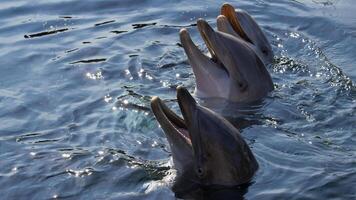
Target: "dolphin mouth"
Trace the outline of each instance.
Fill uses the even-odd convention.
[[[217,68],[223,69],[227,72],[228,72],[215,52],[214,47],[214,46],[211,41],[213,37],[211,36],[215,33],[214,31],[203,19],[199,19],[197,22],[198,30],[199,31],[208,50],[210,55],[207,55],[202,52],[194,43],[191,38],[186,28],[180,30],[180,37],[182,45],[186,52],[188,56],[188,59],[198,59],[207,60],[210,62],[214,63]],[[189,56],[193,56],[193,55],[196,57],[189,58]]]
[[[188,58],[188,60],[192,68],[196,82],[195,94],[200,97],[214,96],[219,97],[227,97],[227,91],[226,89],[229,84],[229,72],[226,66],[224,66],[222,60],[218,56],[217,51],[219,47],[223,48],[223,45],[218,44],[215,32],[209,25],[207,25],[210,29],[201,28],[201,25],[199,25],[198,29],[203,38],[204,42],[206,45],[209,53],[205,54],[194,44],[187,29],[181,29],[179,34],[181,43]],[[202,23],[198,21],[198,24]]]
[[[212,37],[213,39],[212,35],[214,34],[214,30],[210,27],[206,21],[202,19],[198,19],[197,23],[198,31],[199,31],[201,36],[211,56],[211,60],[215,63],[221,63],[219,60],[217,55],[214,50],[214,46],[211,41]]]
[[[158,97],[153,97],[151,101],[151,106],[157,120],[161,126],[163,128],[167,128],[175,131],[171,131],[171,134],[176,134],[174,138],[177,138],[177,136],[182,139],[188,144],[191,146],[192,144],[191,138],[189,133],[188,131],[187,124],[189,124],[191,118],[187,117],[188,118],[183,118],[179,116],[167,107],[163,101]],[[185,105],[189,102],[185,102],[181,101],[180,105],[185,108],[186,107],[190,105]],[[183,109],[182,111],[183,117],[188,115],[187,114],[183,112],[185,111]]]
[[[254,44],[253,43],[243,29],[235,11],[234,7],[227,3],[225,3],[221,8],[221,15],[225,16],[230,23],[230,24],[235,32],[244,40],[252,44]]]
[[[219,64],[218,66],[223,69],[224,69],[227,74],[227,75],[231,77],[235,75],[236,76],[239,83],[237,83],[243,85],[247,86],[247,84],[243,84],[244,80],[241,71],[240,66],[238,66],[236,62],[235,64],[234,71],[235,72],[237,73],[233,74],[232,70],[229,70],[229,64],[228,59],[222,57],[228,53],[228,49],[224,48],[224,44],[221,44],[218,39],[217,34],[214,30],[206,21],[202,19],[198,19],[197,24],[198,29],[207,47],[213,56],[212,59],[215,63]]]
[[[217,41],[212,41],[216,39],[215,32],[212,28],[205,20],[200,18],[197,22],[198,31],[203,39],[204,43],[210,53],[207,55],[205,54],[195,45],[190,36],[187,29],[183,28],[184,29],[181,29],[179,34],[182,45],[185,50],[188,57],[188,60],[190,60],[194,62],[194,60],[205,60],[207,64],[208,63],[209,63],[213,64],[214,68],[222,70],[228,75],[229,73],[227,69],[224,65],[219,57],[218,58],[217,51],[218,45],[220,46]],[[210,67],[203,66],[197,67],[193,65],[191,66],[194,68],[208,68]]]

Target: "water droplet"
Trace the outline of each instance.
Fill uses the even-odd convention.
[[[63,158],[67,158],[66,159],[71,157],[71,155],[67,153],[63,153],[62,156]]]
[[[127,69],[125,69],[125,73],[126,75],[130,75],[130,71]]]
[[[110,95],[107,95],[104,97],[104,101],[108,103],[112,100],[112,97]]]
[[[292,32],[291,34],[290,32],[290,36],[294,38],[299,38],[300,35],[297,33]]]
[[[153,147],[156,147],[158,144],[155,140],[151,146]]]
[[[97,80],[98,79],[102,79],[103,78],[102,73],[103,72],[99,71],[95,73],[91,73],[87,72],[86,74],[86,78],[87,77],[90,79]]]
[[[149,75],[146,74],[146,78],[150,80],[153,80],[153,77]]]

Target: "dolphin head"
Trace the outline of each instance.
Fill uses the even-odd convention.
[[[258,164],[249,147],[239,133],[240,132],[226,120],[212,111],[197,104],[188,91],[182,87],[178,87],[177,92],[177,97],[179,105],[183,118],[180,117],[166,107],[158,97],[154,97],[151,102],[152,111],[165,133],[171,148],[174,166],[177,171],[177,176],[173,186],[173,190],[177,195],[201,187],[219,186],[226,187],[231,187],[241,185],[249,182],[258,168]]]
[[[270,75],[265,66],[253,48],[242,39],[226,33],[218,31],[214,31],[206,21],[199,19],[197,23],[199,31],[210,53],[211,58],[203,54],[195,45],[192,41],[187,30],[183,28],[180,32],[180,37],[182,45],[187,55],[195,75],[196,83],[196,95],[203,98],[208,97],[218,97],[237,102],[250,102],[255,101],[265,96],[269,91],[273,90],[273,84]]]
[[[227,17],[225,18],[219,16],[217,22],[218,30],[241,38],[253,46],[259,56],[265,64],[272,63],[274,55],[271,46],[263,32],[259,26],[253,18],[246,11],[242,10],[235,10],[234,7],[227,3],[225,3],[221,8],[221,15]],[[228,23],[224,22],[228,20]]]

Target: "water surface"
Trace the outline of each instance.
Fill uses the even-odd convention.
[[[150,98],[156,95],[167,101],[168,105],[176,111],[175,91],[176,85],[185,85],[192,92],[194,88],[194,76],[179,42],[178,31],[183,27],[188,28],[194,40],[203,50],[208,51],[196,30],[195,23],[198,18],[205,18],[214,26],[222,1],[108,0],[103,1],[55,0],[21,1],[1,0],[0,5],[0,122],[0,191],[4,199],[174,199],[174,195],[166,185],[167,179],[172,179],[172,171],[167,163],[170,157],[169,146],[149,107]],[[356,6],[352,0],[239,0],[230,3],[251,13],[262,27],[271,43],[276,54],[275,63],[269,67],[276,89],[253,114],[238,115],[238,108],[229,110],[228,115],[245,123],[238,126],[257,158],[260,168],[246,194],[245,199],[355,199],[356,167],[355,141],[356,133],[356,74],[355,70],[356,56]],[[224,112],[224,107],[214,107],[215,111]]]

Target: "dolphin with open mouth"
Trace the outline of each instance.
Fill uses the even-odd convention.
[[[235,10],[234,7],[227,3],[225,3],[221,8],[221,15],[217,19],[217,27],[219,31],[227,33],[243,39],[245,41],[253,48],[260,58],[265,64],[269,64],[273,62],[274,56],[271,45],[262,30],[252,16],[245,11],[240,9]]]
[[[181,29],[180,34],[181,43],[184,49],[194,73],[196,82],[195,96],[202,98],[207,98],[216,97],[226,99],[235,102],[253,102],[259,100],[267,95],[274,87],[271,77],[264,64],[252,46],[242,38],[221,31],[214,31],[212,27],[202,19],[197,20],[198,29],[210,53],[210,57],[202,53],[199,49],[193,42],[187,30],[188,29]],[[229,23],[225,25],[232,29]],[[224,24],[219,27],[225,27]],[[226,19],[224,22],[229,22]]]
[[[151,107],[154,114],[161,127],[164,131],[169,143],[172,154],[174,167],[177,171],[177,175],[174,183],[172,189],[178,197],[182,196],[187,192],[201,188],[228,187],[234,187],[249,183],[253,177],[258,168],[258,164],[254,156],[246,142],[241,136],[238,130],[226,120],[211,110],[197,104],[195,100],[186,89],[182,87],[177,87],[177,96],[178,102],[183,118],[180,117],[172,111],[157,97],[152,98],[151,103]]]

